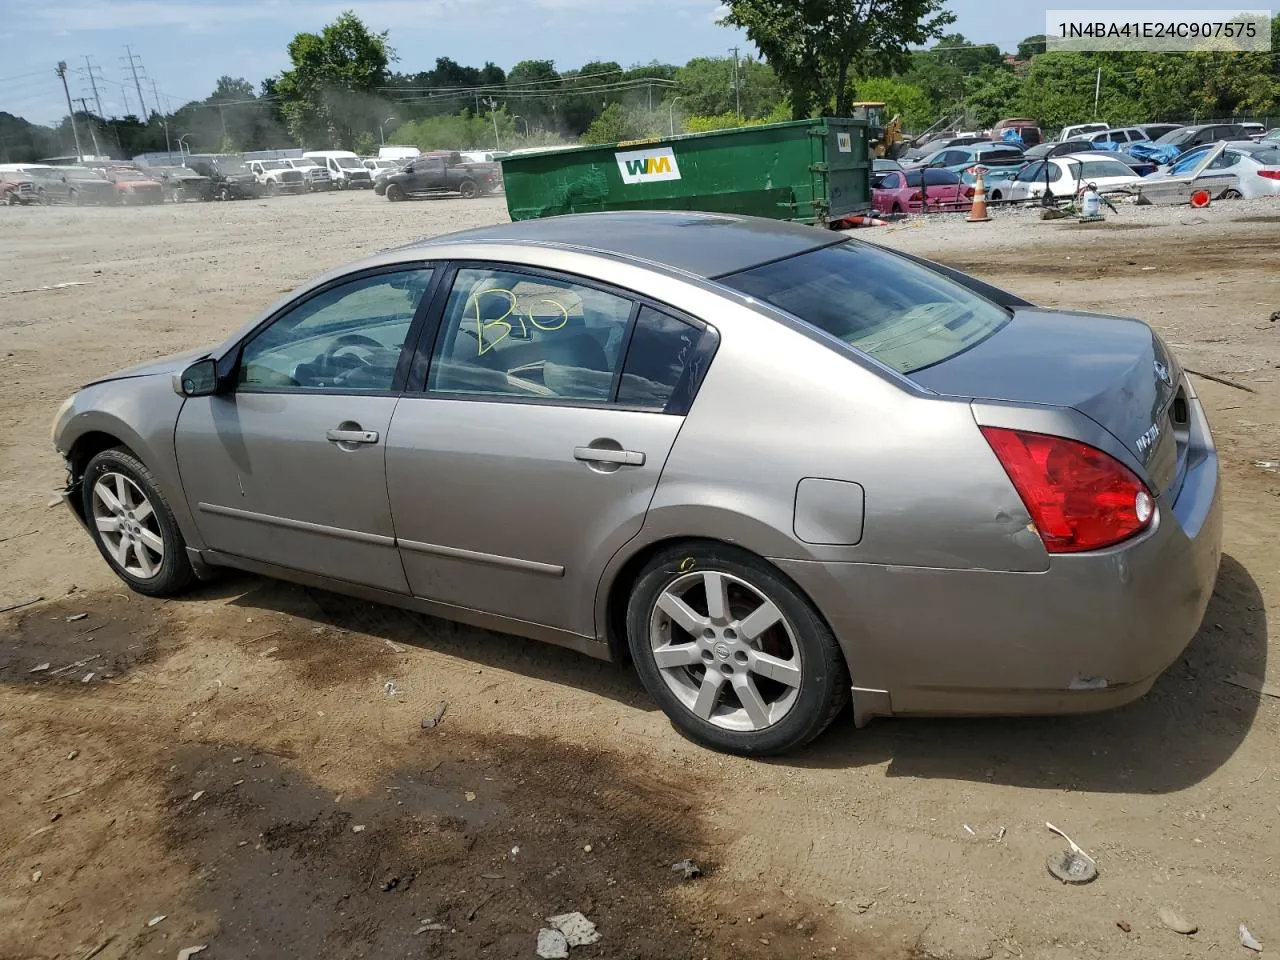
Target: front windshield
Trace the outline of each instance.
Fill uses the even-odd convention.
[[[249,174],[250,172],[244,162],[236,158],[216,158],[215,164],[220,172],[225,175],[230,175]]]
[[[344,158],[335,158],[339,168],[346,170],[364,170],[362,162],[357,158]]]
[[[1177,129],[1163,135],[1154,142],[1158,145],[1178,145],[1192,137],[1194,132],[1182,129]]]
[[[771,304],[906,375],[943,361],[990,337],[1009,320],[1010,313],[951,280],[895,254],[867,243],[844,242],[750,269],[720,280],[726,285]]]
[[[149,179],[139,171],[127,170],[118,170],[113,173],[117,180],[126,181],[139,181]]]
[[[272,170],[287,169],[287,165],[283,161],[275,160],[267,160],[265,161],[261,161],[260,164],[263,170]]]
[[[296,159],[291,161],[290,161],[293,167],[297,169],[306,169],[319,167],[319,165],[314,161],[307,159],[300,160]]]

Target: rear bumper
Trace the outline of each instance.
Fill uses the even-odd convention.
[[[1189,466],[1175,503],[1161,503],[1154,527],[1133,543],[1098,553],[1052,557],[1047,572],[1024,573],[779,560],[774,562],[809,593],[842,643],[855,689],[855,711],[861,723],[873,715],[1001,715],[1062,714],[1114,708],[1142,696],[1196,635],[1214,588],[1221,553],[1222,521],[1217,454],[1210,441]]]

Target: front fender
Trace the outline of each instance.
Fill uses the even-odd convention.
[[[177,467],[174,430],[185,399],[175,394],[168,375],[153,375],[92,385],[80,391],[54,425],[54,444],[61,455],[73,462],[73,469],[82,469],[83,463],[75,464],[75,452],[83,442],[96,442],[104,435],[130,449],[150,470],[166,499],[188,546],[201,550],[204,546],[186,500]],[[78,487],[80,477],[72,475],[72,483]]]

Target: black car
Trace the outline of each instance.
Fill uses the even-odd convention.
[[[209,178],[211,192],[216,199],[223,200],[255,198],[262,196],[264,190],[241,157],[227,154],[208,154],[204,155],[187,155],[184,165],[197,173]]]
[[[879,187],[887,175],[896,172],[900,172],[905,168],[895,160],[883,158],[874,158],[871,172],[870,185],[872,189]]]
[[[398,169],[382,173],[374,182],[375,193],[386,196],[389,201],[399,201],[411,196],[420,196],[445,193],[456,193],[467,200],[493,192],[501,188],[502,182],[499,164],[490,163],[473,163],[465,161],[458,152],[441,152],[422,155],[408,162]]]
[[[1164,123],[1157,123],[1155,124],[1143,124],[1139,125],[1140,129],[1146,134],[1147,138],[1153,141],[1173,131],[1181,128],[1182,124]]]
[[[1060,142],[1052,141],[1043,143],[1027,148],[1024,152],[1025,160],[1032,161],[1041,160],[1063,155],[1094,151],[1094,145],[1090,140],[1074,139],[1068,141]]]
[[[1160,146],[1174,146],[1185,152],[1193,147],[1225,140],[1238,140],[1249,139],[1246,133],[1238,124],[1224,124],[1218,123],[1179,127],[1161,136],[1153,142]]]

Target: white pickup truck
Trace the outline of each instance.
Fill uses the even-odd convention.
[[[284,161],[276,159],[252,160],[248,165],[256,180],[271,193],[302,193],[307,191],[309,187],[304,172],[294,168]]]

